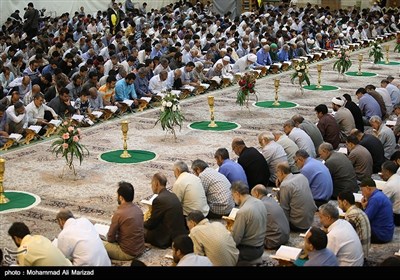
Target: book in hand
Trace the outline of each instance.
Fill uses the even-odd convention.
[[[159,195],[157,194],[153,194],[153,196],[149,199],[148,200],[144,199],[140,201],[140,202],[144,204],[149,205],[151,206],[153,202],[153,200]]]
[[[385,188],[386,182],[381,180],[374,180],[377,188],[380,190],[383,190]]]
[[[13,141],[18,141],[22,139],[23,135],[16,133],[11,133],[8,138],[15,140]]]
[[[37,125],[31,125],[27,128],[29,129],[35,132],[35,133],[39,133],[39,132],[42,128],[41,126]]]
[[[302,250],[302,249],[299,248],[282,245],[281,245],[279,249],[276,251],[275,255],[271,255],[272,258],[279,259],[287,261],[293,261],[297,260]]]
[[[353,193],[355,200],[355,202],[361,203],[361,201],[363,197],[363,195],[359,193]]]
[[[99,111],[93,111],[91,114],[97,118],[100,118],[102,116],[103,112]]]
[[[57,119],[56,121],[56,119],[52,119],[49,123],[55,126],[56,127],[57,127],[61,124],[62,120]]]
[[[222,216],[222,218],[226,220],[230,220],[234,221],[236,217],[236,215],[239,210],[239,208],[233,208],[230,213],[229,216]]]
[[[338,152],[341,153],[346,154],[347,156],[347,152],[348,152],[346,147],[342,147],[340,148],[339,148]]]
[[[96,223],[95,225],[94,223],[94,227],[102,240],[107,240],[107,236],[109,229],[110,226],[108,225]]]

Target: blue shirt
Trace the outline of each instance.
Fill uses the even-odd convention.
[[[270,65],[272,64],[272,60],[270,55],[269,52],[265,52],[263,48],[262,48],[256,53],[257,59],[257,63],[261,65]]]
[[[219,168],[218,171],[222,174],[229,180],[231,184],[237,181],[241,181],[248,185],[247,177],[243,168],[241,165],[229,159],[225,159],[222,164]]]
[[[282,49],[278,52],[278,60],[281,62],[290,60],[289,59],[289,55],[288,51],[286,51]]]
[[[300,171],[301,175],[302,174],[308,179],[310,187],[314,200],[330,200],[333,192],[333,183],[331,175],[328,168],[320,161],[310,157],[305,160],[304,165]]]
[[[371,227],[371,234],[375,236],[383,242],[388,242],[392,240],[394,232],[394,228],[393,213],[392,204],[388,197],[382,192],[380,190],[376,189],[369,198],[365,211],[369,219]]]
[[[121,79],[116,83],[115,90],[115,100],[118,101],[122,101],[128,99],[137,99],[137,95],[135,89],[134,84],[129,85],[127,84],[125,79]]]
[[[148,93],[150,92],[149,89],[149,82],[146,77],[142,78],[138,75],[135,80],[134,84],[135,88],[135,90],[139,98],[143,97],[144,96]]]
[[[359,107],[361,110],[363,114],[363,116],[367,117],[368,119],[373,116],[376,115],[380,117],[382,117],[382,113],[378,102],[370,95],[366,93],[359,99]]]
[[[326,248],[323,249],[309,252],[308,253],[309,261],[305,262],[304,266],[339,266],[337,259],[335,255],[330,249]]]

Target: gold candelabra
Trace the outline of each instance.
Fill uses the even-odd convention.
[[[389,64],[389,55],[390,45],[385,45],[386,57],[385,64]]]
[[[278,101],[278,93],[280,84],[280,80],[279,79],[275,79],[274,81],[275,91],[275,100],[273,104],[274,106],[278,106],[281,104]]]
[[[3,183],[4,179],[5,165],[5,160],[2,158],[0,158],[0,204],[4,204],[9,202],[9,200],[4,194],[4,190]]]
[[[359,54],[358,56],[358,60],[359,62],[357,75],[361,76],[362,75],[361,68],[362,68],[363,54]]]
[[[128,153],[127,148],[127,140],[128,124],[128,120],[127,122],[126,120],[121,122],[121,128],[123,135],[123,147],[124,151],[123,152],[120,156],[122,158],[129,158],[132,156]]]
[[[214,118],[214,96],[208,96],[208,104],[210,108],[211,121],[209,125],[207,126],[210,127],[215,127],[219,126],[215,123]]]
[[[321,84],[321,80],[322,66],[323,65],[319,64],[317,66],[318,75],[318,79],[316,87],[317,88],[319,89],[322,88]]]

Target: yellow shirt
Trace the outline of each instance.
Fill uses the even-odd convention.
[[[21,266],[71,266],[71,263],[56,246],[54,246],[50,240],[43,236],[39,235],[26,235],[22,240],[20,247],[18,249],[18,264]]]

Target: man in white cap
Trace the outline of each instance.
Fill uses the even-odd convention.
[[[340,131],[340,138],[341,142],[345,142],[348,135],[350,135],[351,130],[355,128],[355,121],[353,116],[350,110],[345,107],[344,106],[344,100],[340,97],[334,97],[332,100],[332,108],[334,112],[335,112],[334,117],[339,127]]]
[[[248,68],[253,68],[258,65],[256,61],[257,61],[257,57],[255,54],[251,53],[243,57],[236,61],[232,68],[233,73],[240,73],[247,72],[245,71],[250,69]]]
[[[223,66],[222,71],[222,75],[224,78],[228,78],[231,80],[233,80],[232,70],[232,66],[230,63],[230,57],[228,56],[224,56],[224,57],[220,59],[217,61],[216,62],[213,67],[215,69],[217,64],[222,64]]]

